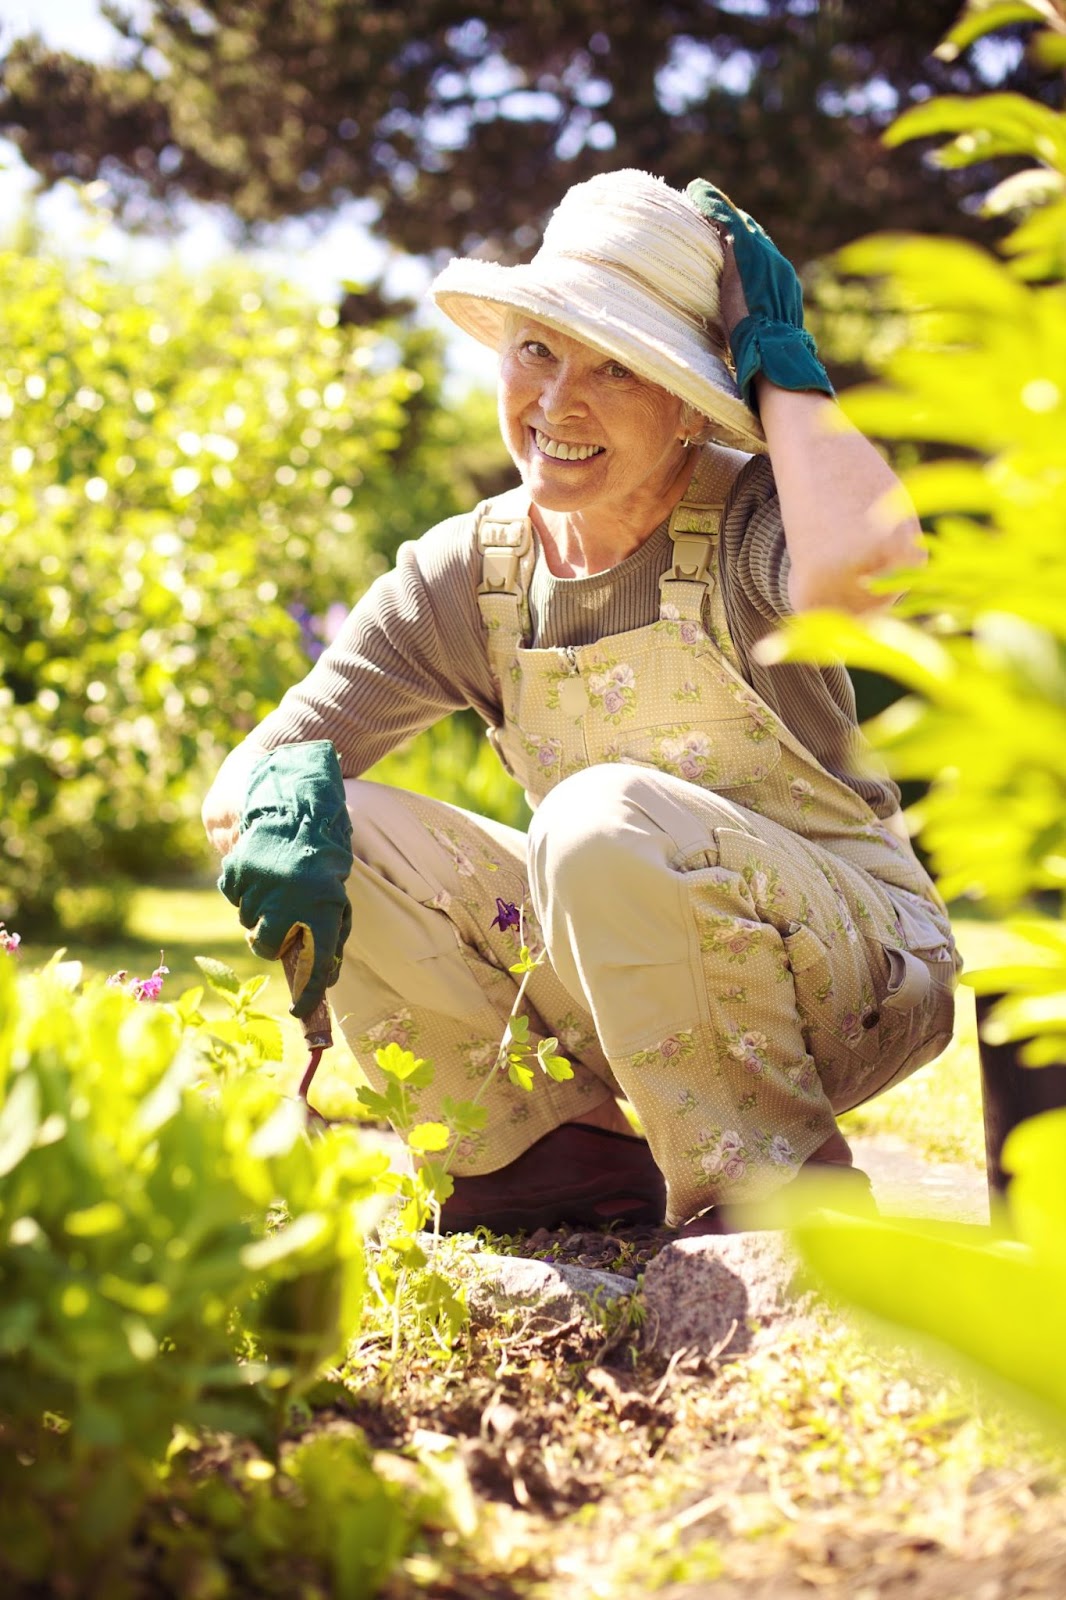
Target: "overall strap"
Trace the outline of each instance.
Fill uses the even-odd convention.
[[[721,504],[684,499],[673,509],[668,526],[668,534],[672,542],[670,565],[660,578],[660,618],[701,622],[705,599],[716,582],[717,564],[717,545],[723,509]]]
[[[481,504],[476,511],[476,535],[481,558],[481,578],[477,593],[478,606],[489,634],[490,649],[495,652],[516,650],[529,628],[526,598],[533,547],[532,525],[528,513],[528,493],[520,486]]]

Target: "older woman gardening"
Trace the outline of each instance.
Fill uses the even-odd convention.
[[[331,982],[340,1024],[364,1072],[376,1080],[375,1049],[394,1039],[435,1064],[420,1109],[433,1118],[445,1097],[468,1098],[492,1064],[514,995],[517,932],[507,906],[523,908],[527,941],[547,949],[526,990],[532,1037],[557,1035],[575,1074],[527,1093],[497,1074],[483,1098],[488,1125],[461,1145],[446,1228],[688,1220],[713,1208],[711,1226],[727,1224],[811,1163],[842,1171],[852,1159],[835,1117],[929,1062],[950,1037],[957,961],[944,905],[905,840],[894,786],[860,761],[851,684],[842,669],[764,663],[755,646],[785,615],[812,606],[870,607],[869,578],[917,559],[917,526],[880,454],[842,420],[804,324],[798,279],[763,231],[707,182],[682,194],[644,173],[620,170],[569,190],[528,266],[453,260],[432,287],[442,311],[499,354],[499,421],[521,484],[401,548],[395,569],[371,586],[326,654],[224,765],[204,807],[207,830],[225,858],[221,883],[262,955],[276,955],[295,924],[312,932],[315,967],[293,1010],[306,1015]],[[536,811],[527,835],[430,799],[359,780],[376,759],[447,712],[472,705]],[[648,1142],[631,1137],[617,1096],[635,1106]]]

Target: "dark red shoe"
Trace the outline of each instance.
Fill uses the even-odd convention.
[[[454,1177],[454,1193],[441,1207],[441,1229],[445,1232],[468,1232],[480,1226],[504,1233],[573,1224],[604,1230],[614,1224],[661,1224],[665,1215],[666,1185],[645,1140],[583,1124],[567,1123],[546,1134],[509,1165],[488,1174]]]

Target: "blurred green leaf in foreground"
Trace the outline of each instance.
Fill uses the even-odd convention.
[[[1066,1060],[1066,934],[1061,915],[1066,879],[1066,258],[1066,117],[1011,94],[932,101],[903,114],[888,135],[890,142],[948,133],[953,139],[935,158],[950,166],[1013,155],[1031,164],[991,190],[985,209],[1017,219],[1000,258],[957,240],[891,236],[869,238],[841,253],[841,268],[876,280],[880,304],[905,318],[908,336],[886,351],[877,382],[852,392],[844,401],[855,422],[877,436],[918,445],[906,484],[931,531],[928,564],[909,574],[910,592],[901,609],[922,624],[882,615],[864,623],[823,614],[802,616],[775,645],[779,653],[818,659],[833,653],[893,676],[910,691],[869,730],[897,775],[930,779],[929,793],[909,815],[948,896],[975,898],[1014,916],[1020,951],[1009,966],[975,976],[976,987],[1006,994],[987,1025],[997,1041],[1026,1040],[1024,1059],[1034,1064]],[[801,1251],[825,1284],[849,1301],[964,1358],[1064,1428],[1066,1417],[1066,1110],[1045,1113],[1013,1130],[1003,1151],[1013,1239],[990,1240],[973,1230],[810,1216],[795,1229]],[[950,56],[1010,16],[1038,25],[1029,46],[1046,65],[1066,65],[1066,7],[1058,0],[1002,7],[972,0],[943,48]]]

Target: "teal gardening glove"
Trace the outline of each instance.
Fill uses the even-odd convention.
[[[239,826],[239,841],[225,858],[218,887],[239,910],[240,922],[249,932],[252,952],[268,959],[278,959],[302,933],[302,944],[293,993],[292,1015],[301,1018],[311,1014],[339,975],[341,953],[353,922],[345,886],[353,864],[351,832],[339,762],[333,745],[326,740],[283,746],[263,756],[252,768]]]
[[[738,386],[747,404],[755,411],[754,380],[760,372],[772,383],[786,390],[816,390],[832,396],[833,390],[826,370],[818,358],[814,341],[804,326],[802,291],[796,271],[753,217],[738,209],[721,190],[706,180],[695,179],[685,193],[703,215],[721,227],[732,238],[734,257],[749,312],[729,333]]]

